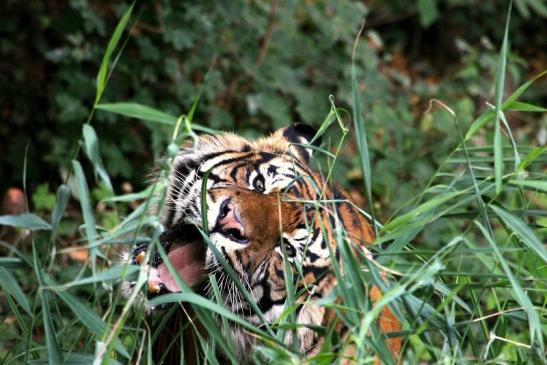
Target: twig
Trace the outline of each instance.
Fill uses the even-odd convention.
[[[269,16],[269,21],[267,30],[263,40],[259,55],[256,62],[256,67],[261,67],[265,59],[269,46],[272,36],[275,25],[275,20],[278,4],[278,0],[273,0]]]

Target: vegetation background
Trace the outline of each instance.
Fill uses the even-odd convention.
[[[231,130],[252,138],[297,120],[320,127],[334,105],[350,111],[356,107],[352,86],[358,88],[368,147],[371,184],[363,190],[362,137],[352,131],[334,167],[336,180],[349,189],[358,205],[367,208],[367,188],[378,220],[387,223],[386,241],[398,241],[398,250],[406,249],[404,261],[389,262],[392,267],[418,272],[411,264],[442,256],[444,270],[433,275],[448,286],[444,289],[416,287],[417,296],[458,329],[462,352],[447,352],[450,359],[542,362],[536,333],[547,335],[545,287],[546,283],[545,246],[545,144],[547,139],[546,80],[540,77],[511,108],[500,106],[518,87],[547,69],[547,2],[543,0],[514,0],[508,31],[508,49],[502,48],[509,3],[505,1],[454,0],[328,1],[137,1],[130,15],[130,3],[80,0],[58,1],[5,1],[0,6],[0,190],[5,195],[1,213],[7,216],[32,211],[44,220],[0,218],[0,223],[21,228],[0,230],[0,279],[4,283],[0,297],[0,358],[9,363],[53,361],[49,351],[55,347],[68,363],[76,359],[61,354],[94,354],[96,337],[102,339],[124,304],[117,301],[114,272],[101,276],[107,284],[100,284],[97,270],[116,268],[112,260],[94,261],[97,256],[113,257],[110,247],[133,242],[120,240],[120,228],[125,228],[145,195],[126,195],[116,203],[113,197],[145,190],[152,165],[166,155],[177,116],[189,112],[199,94],[199,104],[192,119],[194,130]],[[441,101],[456,113],[460,130],[465,131],[494,105],[504,110],[508,126],[502,148],[505,167],[525,161],[502,181],[495,177],[495,193],[481,190],[484,201],[498,204],[519,217],[516,227],[500,217],[489,237],[478,234],[475,218],[488,210],[476,201],[454,208],[461,195],[451,196],[437,205],[436,179],[467,175],[466,164],[473,163],[483,175],[476,180],[493,184],[495,159],[493,149],[500,120],[490,117],[468,139],[473,157],[465,158],[453,117],[444,108],[429,108],[433,98]],[[430,318],[407,326],[409,359],[441,361],[449,337],[423,335],[434,321]],[[115,348],[123,356],[122,346],[133,356],[139,350],[142,321],[130,317]],[[537,313],[538,328],[530,328],[530,312],[518,311],[529,303],[519,294],[514,299],[514,284],[503,263],[505,259],[530,298],[531,309]],[[443,257],[446,246],[458,233],[477,243]],[[124,13],[129,15],[114,49],[107,48]],[[494,255],[488,237],[504,243],[501,257]],[[354,42],[364,17],[367,23],[352,60]],[[326,139],[335,146],[341,135],[333,126]],[[452,309],[458,293],[469,307]],[[510,310],[489,320],[471,322],[488,314]],[[416,232],[400,231],[409,222],[421,226]],[[462,191],[475,186],[474,177],[457,187]],[[519,173],[535,183],[513,183]],[[515,154],[507,134],[509,130],[519,149]],[[86,244],[92,236],[99,242],[96,247]],[[405,315],[409,322],[414,314],[407,306]],[[100,321],[87,323],[84,314]],[[436,203],[420,210],[424,201]],[[357,83],[352,84],[352,61]],[[29,237],[27,232],[45,228]],[[499,69],[506,77],[500,82]]]

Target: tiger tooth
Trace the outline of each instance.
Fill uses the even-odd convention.
[[[148,292],[151,294],[157,294],[160,290],[160,285],[158,284],[149,284],[148,287]]]
[[[145,256],[145,251],[142,251],[138,253],[135,258],[135,261],[140,265],[144,262]]]

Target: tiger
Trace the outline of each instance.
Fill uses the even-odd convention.
[[[160,242],[177,273],[186,285],[196,287],[212,274],[217,280],[226,309],[257,326],[278,320],[284,309],[287,298],[285,259],[289,264],[298,296],[294,301],[300,306],[296,312],[297,329],[295,334],[301,354],[308,358],[318,353],[324,340],[312,327],[329,325],[336,322],[335,310],[316,304],[318,300],[327,296],[338,283],[333,268],[333,259],[340,263],[340,253],[337,247],[336,228],[347,231],[353,246],[368,251],[365,247],[375,239],[369,220],[352,203],[348,193],[336,184],[327,182],[323,176],[312,168],[310,161],[321,139],[315,137],[317,130],[308,124],[295,123],[255,140],[249,140],[230,132],[213,135],[206,134],[182,146],[172,161],[160,220],[165,230],[160,237]],[[146,294],[148,299],[182,290],[160,257],[157,253],[151,260]],[[257,343],[256,337],[236,324],[231,324],[229,330],[235,345],[235,351],[240,363],[249,363],[251,350]],[[379,327],[384,333],[400,331],[400,323],[388,307],[384,307],[379,320]],[[234,283],[228,279],[221,260],[228,264],[263,315],[259,316]],[[131,264],[143,265],[149,246],[141,243],[132,252],[129,259]],[[396,337],[386,338],[386,343],[395,361],[400,357],[401,341]],[[374,302],[382,295],[375,286],[370,292]],[[211,295],[210,284],[201,289],[202,295]],[[344,325],[339,320],[336,326],[339,333],[344,333]],[[284,342],[291,343],[292,331],[287,331]],[[204,241],[202,234],[206,235],[210,243],[209,247]],[[333,200],[336,204],[320,204]],[[296,271],[297,262],[301,270]]]

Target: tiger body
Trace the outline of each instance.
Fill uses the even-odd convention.
[[[322,338],[305,325],[329,326],[336,318],[334,310],[315,304],[318,299],[326,297],[338,283],[333,272],[333,260],[340,261],[336,235],[338,229],[346,233],[346,238],[357,251],[375,238],[368,221],[352,204],[343,189],[326,182],[319,173],[312,170],[309,163],[311,149],[305,146],[313,138],[313,131],[306,125],[294,125],[277,131],[268,137],[250,141],[233,134],[200,137],[196,144],[181,149],[172,163],[162,220],[166,232],[175,233],[162,242],[167,249],[175,242],[184,240],[186,227],[196,226],[207,232],[213,250],[198,239],[194,249],[202,252],[193,254],[193,262],[200,258],[203,271],[190,275],[181,269],[179,275],[192,285],[197,276],[213,274],[219,284],[225,307],[241,317],[256,325],[277,320],[283,311],[287,300],[286,279],[292,277],[299,295],[295,300],[299,307],[296,313],[296,321],[299,325],[296,334],[301,353],[310,357],[321,348]],[[236,353],[242,362],[247,362],[256,338],[235,324],[230,329],[236,348]],[[261,319],[226,274],[217,256],[222,256],[236,274],[263,314]],[[383,312],[387,325],[379,325],[385,331],[398,330],[398,323],[387,309]],[[179,290],[175,284],[168,284],[167,288],[155,289],[153,294]],[[158,268],[153,286],[167,275],[156,262]],[[206,212],[202,212],[202,190],[205,186]],[[399,343],[390,340],[393,353],[398,352]],[[289,330],[284,338],[286,342],[294,341]],[[184,267],[191,267],[187,259],[180,259]],[[286,259],[292,275],[285,272]],[[343,331],[342,323],[335,325]]]

